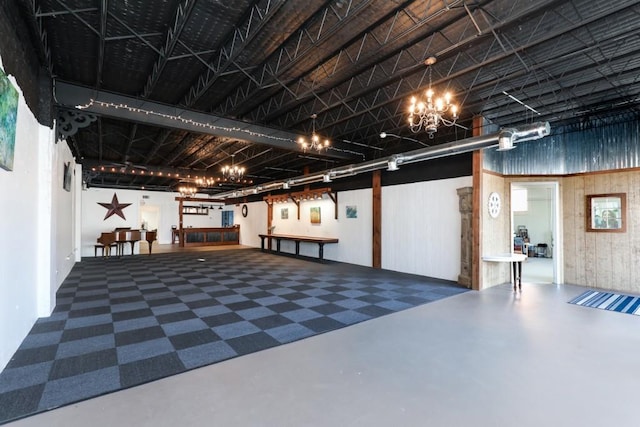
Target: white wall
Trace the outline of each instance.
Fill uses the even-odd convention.
[[[461,239],[461,218],[459,210],[458,188],[472,186],[472,177],[458,178],[382,187],[382,268],[402,272],[455,281],[460,273]]]
[[[247,218],[243,217],[241,213],[241,208],[243,204],[239,204],[234,206],[226,206],[225,209],[234,209],[234,224],[240,224],[240,244],[253,247],[260,247],[260,239],[257,234],[267,233],[267,204],[262,201],[258,202],[246,203],[247,207]]]
[[[461,225],[457,188],[472,186],[472,177],[459,178],[383,187],[382,192],[382,268],[397,271],[456,281],[460,273]],[[334,202],[326,196],[321,200],[301,202],[300,220],[297,219],[297,206],[292,202],[274,204],[273,215],[274,233],[339,238],[340,243],[325,245],[324,254],[326,259],[366,266],[372,266],[372,189],[338,192],[338,220],[334,215]],[[267,232],[267,207],[265,202],[248,203],[248,218],[241,217],[241,204],[235,208],[236,223],[241,224],[241,244],[256,247],[261,244],[258,234]],[[301,244],[300,255],[318,257],[318,246],[314,244]],[[315,225],[310,222],[310,207],[321,207],[321,224]],[[281,241],[281,251],[295,253],[294,242]],[[357,206],[357,218],[346,218],[346,206]],[[288,209],[288,219],[282,219],[281,209]]]
[[[520,187],[526,187],[528,196],[528,212],[513,212],[514,233],[519,225],[525,225],[528,231],[531,244],[545,243],[550,247],[552,246],[553,214],[553,189],[547,186],[519,184]]]
[[[61,194],[62,182],[57,175],[64,161],[72,160],[65,143],[53,144],[54,134],[52,130],[39,124],[27,106],[21,91],[13,77],[8,77],[20,94],[18,110],[13,171],[0,170],[0,232],[5,242],[0,247],[0,369],[5,366],[38,317],[48,315],[55,302],[52,298],[59,285],[64,279],[73,264],[73,231],[72,215],[64,216],[73,209],[73,197],[71,193]],[[59,211],[58,204],[63,207]]]
[[[51,275],[50,282],[55,285],[50,287],[49,300],[47,306],[43,307],[47,313],[51,312],[55,306],[55,293],[69,273],[77,260],[78,250],[76,236],[79,229],[78,225],[76,207],[81,188],[81,169],[75,167],[75,161],[65,140],[56,143],[52,139],[39,143],[53,149],[51,172],[48,177],[42,179],[52,178],[50,183],[51,205],[50,213],[42,207],[41,212],[43,222],[49,220],[51,225],[50,235],[56,237],[51,240]],[[71,192],[63,189],[64,164],[68,162],[72,171]],[[53,133],[48,133],[53,137]]]
[[[134,190],[90,188],[81,192],[81,216],[82,220],[81,243],[81,253],[83,257],[94,256],[94,246],[101,233],[112,231],[118,227],[130,227],[134,229],[141,229],[141,220],[140,205],[158,207],[159,217],[157,244],[171,244],[171,227],[178,224],[179,215],[178,210],[179,203],[175,199],[179,194],[171,192],[138,191]],[[215,218],[219,211],[210,211],[210,216],[185,215],[185,223],[193,226],[219,226],[220,220]],[[130,203],[131,205],[123,209],[124,219],[117,215],[105,219],[107,209],[97,203],[111,203],[114,194],[116,194],[120,204]],[[139,244],[135,244],[135,252],[139,253]],[[192,217],[199,217],[196,221],[190,223]],[[193,225],[198,221],[202,222],[202,225]],[[204,225],[208,222],[212,224],[215,223],[219,225]]]
[[[371,189],[341,192],[338,195],[338,219],[335,218],[335,203],[326,195],[320,200],[300,202],[300,220],[298,220],[298,207],[292,202],[274,204],[272,225],[275,226],[274,233],[323,237],[337,237],[341,241],[337,244],[329,244],[324,246],[324,258],[326,259],[367,266],[371,266],[372,248],[372,196]],[[248,211],[247,219],[241,216],[241,204],[235,207],[234,218],[236,223],[241,225],[241,244],[254,247],[260,247],[261,241],[257,234],[267,233],[267,206],[265,202],[247,203]],[[304,256],[318,257],[318,245],[301,243],[300,254]],[[319,207],[321,214],[321,224],[311,224],[310,207]],[[282,240],[280,249],[284,252],[295,253],[295,243]],[[346,218],[346,206],[357,206],[357,218]],[[288,218],[282,219],[282,209],[288,209]]]

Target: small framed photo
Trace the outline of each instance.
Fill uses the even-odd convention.
[[[288,219],[288,208],[281,208],[281,219]]]
[[[311,224],[320,224],[321,222],[321,211],[320,207],[311,207],[310,210],[310,216]]]
[[[586,230],[592,232],[626,232],[626,193],[613,193],[609,194],[586,195],[586,205],[587,219]]]

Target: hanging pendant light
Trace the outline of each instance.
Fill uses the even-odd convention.
[[[228,165],[223,166],[221,172],[222,170],[223,178],[226,180],[233,182],[239,181],[243,176],[245,172],[245,168],[235,165],[234,162],[235,154],[232,154],[231,157],[232,161],[230,166]]]
[[[316,133],[316,119],[318,115],[314,114],[311,116],[312,120],[312,132],[311,136],[308,141],[306,138],[302,137],[298,138],[298,142],[302,147],[303,151],[311,150],[315,150],[319,152],[326,148],[330,146],[330,142],[327,138],[322,142],[320,136]]]
[[[428,68],[429,76],[429,84],[428,88],[425,92],[425,98],[421,99],[414,96],[411,99],[409,110],[409,124],[412,132],[417,133],[423,130],[428,134],[429,138],[433,138],[440,125],[449,126],[454,126],[459,116],[459,111],[457,105],[453,104],[451,95],[447,92],[441,97],[438,97],[432,88],[432,70],[431,66],[436,63],[436,57],[429,57],[425,62]]]

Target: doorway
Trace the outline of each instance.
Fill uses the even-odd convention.
[[[144,204],[140,204],[140,223],[142,229],[151,230],[158,230],[160,221],[160,207],[156,206]]]
[[[514,239],[524,242],[523,247],[528,256],[527,260],[523,267],[522,276],[523,282],[546,284],[563,282],[561,266],[562,255],[561,250],[562,246],[559,219],[559,182],[511,182],[511,222]]]

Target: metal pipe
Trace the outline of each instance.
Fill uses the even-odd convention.
[[[328,174],[333,179],[340,178],[387,168],[394,171],[400,165],[414,163],[497,146],[501,137],[509,137],[515,142],[539,139],[550,134],[550,126],[548,122],[538,122],[511,128],[506,128],[492,134],[467,138],[462,140],[435,146],[426,147],[415,150],[357,164],[351,164],[343,167],[326,170],[312,174],[299,176],[282,181],[276,181],[231,192],[217,194],[216,197],[220,198],[237,197],[237,192],[241,190],[244,195],[253,191],[261,192],[281,188],[286,182],[289,186],[309,184],[323,181],[324,176]]]

